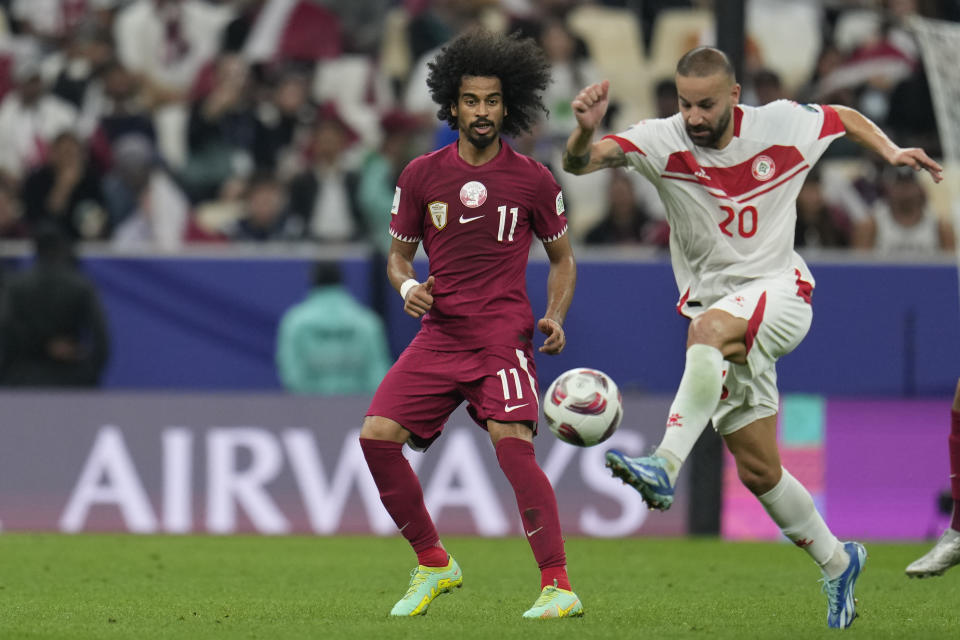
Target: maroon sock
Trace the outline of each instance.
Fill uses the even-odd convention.
[[[443,566],[447,564],[447,554],[440,543],[436,528],[424,504],[422,488],[416,475],[402,453],[402,444],[388,441],[360,438],[360,444],[372,476],[379,490],[381,501],[404,536],[417,554],[419,564],[426,566]]]
[[[506,437],[499,440],[496,446],[496,453],[500,466],[514,490],[525,533],[541,572],[541,588],[554,584],[563,589],[572,590],[565,569],[566,561],[556,499],[552,486],[536,461],[533,444],[518,438]]]
[[[951,430],[949,438],[950,475],[951,491],[953,502],[953,513],[950,527],[955,530],[960,531],[960,411],[951,410]]]

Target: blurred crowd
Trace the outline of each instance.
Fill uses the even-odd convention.
[[[544,99],[551,112],[531,133],[512,142],[552,168],[564,189],[576,244],[666,246],[669,234],[656,192],[634,173],[604,172],[575,179],[559,171],[563,142],[575,123],[568,102],[583,85],[609,77],[613,84],[608,130],[619,130],[642,118],[669,116],[678,109],[671,71],[679,55],[696,44],[714,44],[714,3],[689,1],[443,0],[0,0],[0,239],[26,238],[47,222],[77,242],[98,241],[129,250],[176,251],[189,244],[244,242],[368,243],[382,254],[389,244],[388,215],[398,173],[410,159],[456,138],[438,119],[425,85],[426,64],[446,40],[474,24],[528,34],[542,45],[553,65],[554,81]],[[878,123],[902,146],[921,146],[941,158],[928,82],[909,16],[959,20],[958,3],[915,0],[835,1],[748,0],[743,103],[758,105],[781,98],[855,106]],[[799,247],[861,247],[889,252],[927,252],[953,248],[949,197],[926,176],[885,170],[851,143],[836,143],[807,182],[799,199],[796,241]]]

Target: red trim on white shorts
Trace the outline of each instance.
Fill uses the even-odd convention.
[[[813,285],[809,282],[802,279],[802,275],[799,269],[795,269],[797,289],[797,296],[802,298],[807,304],[812,304]]]
[[[679,314],[684,317],[689,317],[682,310],[684,305],[688,300],[690,295],[690,291],[689,286],[680,299],[677,304],[676,309]]]
[[[759,298],[753,313],[748,321],[748,325],[744,340],[746,348],[746,352],[749,353],[753,345],[764,316],[766,299],[766,291],[764,291]]]

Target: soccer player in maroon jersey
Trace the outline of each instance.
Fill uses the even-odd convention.
[[[910,577],[926,577],[942,575],[947,569],[960,563],[960,380],[958,382],[951,410],[951,428],[948,440],[950,473],[951,495],[953,502],[952,518],[950,524],[933,548],[920,558],[911,563],[906,569],[906,574]]]
[[[360,443],[383,503],[419,559],[405,596],[393,606],[392,616],[423,615],[433,598],[462,584],[460,567],[444,548],[424,504],[421,484],[402,453],[403,443],[424,450],[439,436],[450,413],[466,399],[470,416],[489,433],[500,466],[514,490],[526,536],[541,571],[541,594],[524,618],[547,618],[583,615],[582,605],[570,587],[556,501],[551,484],[537,463],[532,442],[539,415],[539,396],[533,350],[534,319],[526,293],[525,275],[530,245],[535,236],[542,242],[549,260],[547,309],[535,326],[547,337],[539,352],[558,355],[566,344],[562,325],[573,296],[576,272],[560,188],[545,166],[516,152],[500,137],[528,130],[543,107],[541,93],[549,81],[549,64],[532,40],[472,30],[448,44],[431,64],[427,84],[439,108],[437,117],[459,133],[457,142],[413,160],[400,175],[392,208],[387,276],[404,300],[404,312],[423,321],[420,330],[380,384],[363,423]],[[421,241],[429,260],[429,276],[419,282],[412,262]]]

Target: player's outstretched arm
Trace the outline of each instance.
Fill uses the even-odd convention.
[[[539,351],[551,355],[559,354],[564,349],[566,341],[562,325],[572,302],[576,281],[576,265],[568,234],[565,234],[553,242],[543,243],[550,263],[547,285],[547,306],[544,316],[537,323],[538,330],[547,336]]]
[[[625,166],[626,159],[620,146],[610,139],[592,142],[593,135],[605,115],[609,101],[609,80],[593,84],[580,91],[571,103],[578,125],[569,137],[563,155],[563,166],[565,171],[578,175],[589,173],[604,168]]]
[[[889,163],[894,166],[908,166],[917,171],[924,170],[928,171],[935,182],[939,183],[942,179],[942,167],[928,156],[924,150],[919,148],[902,148],[897,145],[874,123],[855,109],[839,105],[831,105],[839,116],[849,138],[862,146],[879,154]]]
[[[434,284],[434,276],[429,276],[426,282],[420,283],[416,278],[413,262],[419,243],[404,242],[394,238],[389,251],[387,263],[387,273],[390,283],[404,297],[404,311],[409,315],[415,318],[419,318],[426,314],[432,306],[433,300],[432,292]]]

